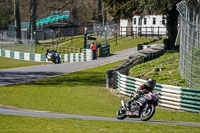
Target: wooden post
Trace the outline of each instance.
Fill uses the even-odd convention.
[[[128,26],[124,28],[126,28],[126,37],[130,36],[129,35],[128,30]]]
[[[75,36],[75,27],[73,27],[73,36]]]
[[[120,36],[122,37],[122,26],[121,28],[121,32]]]
[[[116,29],[116,34],[115,32],[116,36],[115,34],[116,38],[115,36],[116,44],[117,46],[117,27]]]

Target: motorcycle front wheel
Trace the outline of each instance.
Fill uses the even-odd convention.
[[[117,119],[122,120],[126,118],[127,117],[126,112],[126,111],[123,107],[122,105],[117,111],[116,115]]]
[[[146,121],[150,119],[151,119],[155,112],[155,106],[151,104],[148,105],[147,103],[144,108],[141,112],[140,117],[142,121]]]

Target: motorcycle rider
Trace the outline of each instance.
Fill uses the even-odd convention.
[[[60,62],[60,57],[59,57],[60,54],[55,50],[52,49],[50,51],[49,49],[46,49],[46,52],[45,55],[48,60],[48,61],[51,61],[54,62],[55,64],[58,63],[59,64],[59,63],[62,63]],[[58,62],[56,62],[56,58],[58,59]],[[56,62],[56,63],[55,62]]]
[[[144,98],[143,95],[148,93],[152,91],[153,91],[154,88],[156,84],[156,80],[152,79],[148,79],[146,83],[139,86],[141,87],[137,88],[137,92],[136,90],[137,94],[135,95],[130,96],[132,97],[131,101],[129,101],[128,106],[129,104],[129,108],[131,104],[135,104],[132,106],[131,107],[131,111],[134,111],[136,114],[137,115],[139,114],[140,108],[144,106],[144,105],[147,100],[147,99]],[[137,99],[137,103],[136,101]]]

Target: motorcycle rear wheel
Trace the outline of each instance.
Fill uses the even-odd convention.
[[[145,105],[145,107],[141,112],[140,117],[142,121],[149,121],[147,120],[151,119],[155,112],[155,106],[151,104],[147,105]]]
[[[126,118],[127,117],[126,112],[127,111],[123,109],[123,106],[121,106],[117,111],[116,115],[117,119],[122,120]]]

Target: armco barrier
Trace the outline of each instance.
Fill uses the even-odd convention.
[[[48,62],[45,56],[45,54],[28,53],[15,51],[0,49],[0,56],[9,58],[25,60],[29,61],[44,62]],[[92,59],[92,51],[89,49],[84,49],[82,53],[77,53],[65,54],[61,54],[61,60],[68,62],[76,62],[87,61],[91,61]]]
[[[200,90],[198,89],[186,88],[175,86],[168,85],[162,84],[157,83],[155,89],[154,87],[155,92],[159,95],[159,106],[171,108],[180,110],[193,112],[200,113]],[[146,80],[136,78],[124,75],[117,72],[117,88],[121,94],[123,94],[129,96],[135,93],[137,88],[142,84],[146,82]]]
[[[97,56],[102,57],[109,56],[110,54],[110,45],[108,43],[107,45],[103,45],[103,46],[99,48],[99,55]]]
[[[128,75],[129,69],[134,66],[138,64],[140,64],[147,61],[154,59],[158,57],[164,53],[164,45],[160,44],[150,48],[141,50],[137,52],[133,55],[129,57],[129,59],[124,62],[124,63],[117,67],[115,67],[111,69],[106,72],[106,84],[107,88],[111,88],[115,89],[117,88],[116,73],[117,72],[119,72],[123,74]]]

